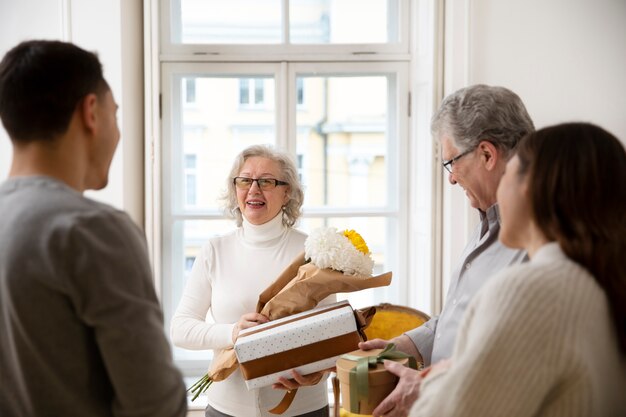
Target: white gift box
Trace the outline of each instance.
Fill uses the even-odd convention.
[[[248,389],[253,389],[271,385],[281,377],[292,378],[290,370],[294,369],[304,375],[334,367],[337,358],[343,354],[357,349],[360,339],[354,312],[348,301],[341,301],[263,324],[241,331],[234,347],[242,373]]]

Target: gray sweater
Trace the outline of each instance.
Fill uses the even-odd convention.
[[[168,343],[164,335],[162,313],[154,290],[144,236],[125,213],[89,199],[58,181],[45,177],[10,178],[0,186],[0,382],[0,413],[3,417],[22,416],[168,416],[184,416],[186,412],[186,397],[181,375],[173,364]]]

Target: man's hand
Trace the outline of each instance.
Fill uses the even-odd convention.
[[[252,327],[260,324],[268,322],[269,320],[266,316],[256,313],[248,313],[241,316],[240,320],[236,323],[233,329],[232,336],[233,344],[236,340],[240,331],[244,329]]]
[[[377,339],[373,339],[369,341],[359,343],[358,347],[363,350],[380,349],[385,348],[387,344],[392,343],[396,344],[396,349],[403,352],[415,357],[418,363],[423,362],[422,356],[421,355],[414,344],[409,337],[405,335],[401,335],[390,340]]]
[[[384,365],[386,370],[399,377],[398,383],[396,387],[373,411],[372,415],[375,417],[404,417],[408,416],[410,409],[419,396],[419,389],[421,384],[422,378],[419,372],[394,361],[385,360]]]
[[[359,342],[358,347],[362,350],[383,349],[388,345],[386,344],[392,343],[391,340],[386,340],[376,338],[378,339],[374,339],[363,342]]]
[[[273,384],[273,389],[281,389],[290,391],[296,389],[300,388],[302,386],[308,386],[315,385],[320,382],[320,381],[324,375],[325,371],[316,372],[311,374],[305,375],[299,374],[296,370],[292,370],[291,372],[294,378],[292,379],[288,379],[284,377],[279,378],[278,382]]]

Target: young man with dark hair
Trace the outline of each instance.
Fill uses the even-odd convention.
[[[0,185],[0,381],[0,414],[7,417],[44,415],[65,416],[185,416],[186,397],[181,375],[172,362],[169,345],[164,335],[162,313],[154,290],[145,241],[142,233],[126,214],[107,205],[86,198],[81,194],[88,189],[100,189],[106,186],[110,164],[120,137],[116,119],[117,105],[102,72],[102,66],[95,55],[71,44],[55,41],[28,41],[20,44],[8,52],[0,64],[0,118],[12,141],[13,157],[8,180]]]

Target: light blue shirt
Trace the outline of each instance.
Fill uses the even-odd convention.
[[[406,333],[413,342],[422,356],[426,366],[450,357],[453,351],[459,325],[469,303],[474,296],[493,274],[508,266],[520,263],[528,259],[525,251],[510,249],[504,246],[498,239],[500,227],[500,218],[497,203],[484,212],[479,211],[481,220],[477,226],[463,252],[460,262],[453,273],[443,310],[440,315],[434,317],[423,325]]]

